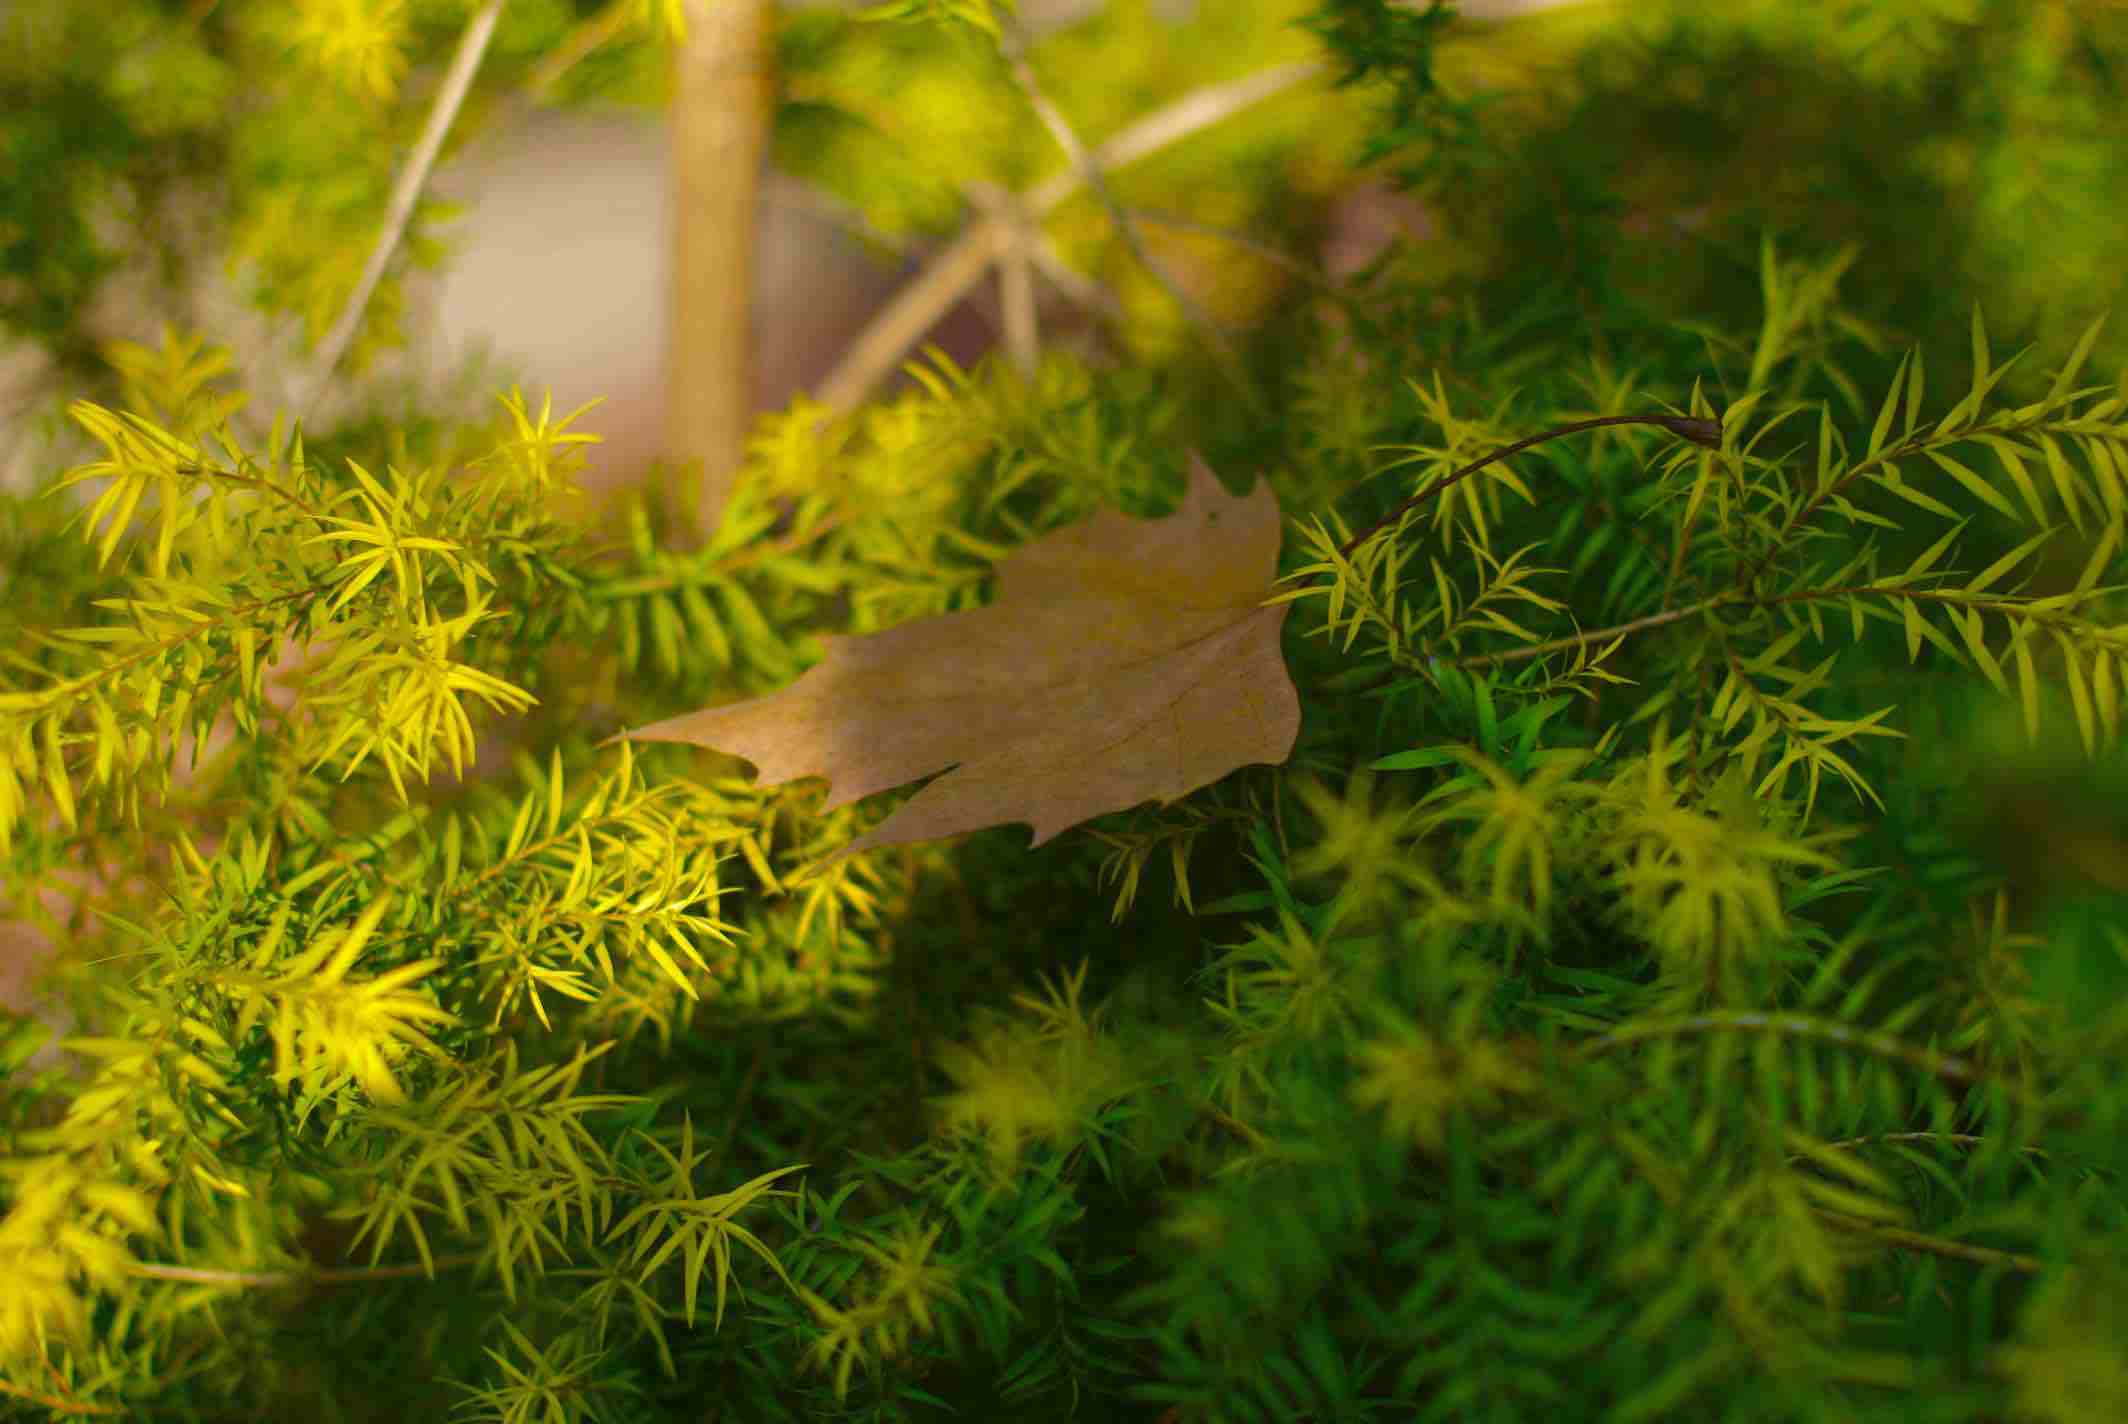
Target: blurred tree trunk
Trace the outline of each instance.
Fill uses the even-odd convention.
[[[679,506],[693,513],[697,538],[704,540],[720,521],[740,468],[752,416],[753,366],[751,319],[758,182],[773,113],[773,0],[684,0],[687,34],[674,50],[674,79],[670,106],[673,274],[668,322],[666,455],[681,483]]]

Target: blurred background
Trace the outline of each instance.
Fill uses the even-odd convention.
[[[471,368],[487,374],[460,380],[475,403],[517,379],[533,397],[550,385],[557,413],[605,398],[579,425],[604,437],[587,455],[586,485],[601,490],[633,478],[663,442],[665,293],[669,285],[666,127],[655,114],[529,109],[489,130],[434,173],[431,192],[464,208],[446,232],[452,251],[440,273],[414,272],[407,279],[408,350],[379,359],[379,377],[429,392]],[[898,263],[866,250],[809,187],[771,170],[762,191],[754,308],[757,411],[781,409],[825,374],[853,337],[940,244],[923,243]],[[287,322],[272,322],[245,301],[218,261],[201,261],[190,303],[210,338],[230,345],[261,410],[288,397],[299,371]],[[0,482],[23,489],[33,477],[37,444],[20,438],[34,413],[53,415],[52,365],[34,345],[21,341],[0,352]],[[1340,205],[1321,259],[1341,276],[1371,261],[1397,231],[1423,232],[1419,205],[1371,184]],[[164,313],[148,272],[117,274],[99,293],[89,325],[101,335],[154,345]],[[929,336],[964,367],[991,348],[999,335],[993,282],[942,320]],[[1037,35],[1083,21],[1110,0],[1021,0],[1021,14]],[[1584,0],[1465,0],[1460,14],[1481,24]],[[1202,6],[1234,0],[1149,0],[1154,16],[1181,25]],[[1044,307],[1045,331],[1076,313]],[[784,7],[862,9],[858,0]]]
[[[653,456],[662,437],[664,292],[667,285],[665,129],[655,121],[549,113],[504,133],[439,176],[437,189],[468,208],[456,232],[463,246],[433,292],[427,337],[433,370],[448,370],[470,353],[488,348],[506,366],[553,385],[557,411],[604,394],[606,401],[584,424],[606,438],[587,460],[587,482],[603,485]],[[806,187],[770,174],[762,203],[755,303],[757,410],[779,409],[826,374],[848,342],[921,264],[884,265],[809,201]],[[1337,216],[1334,244],[1317,256],[1341,275],[1369,262],[1400,228],[1418,235],[1420,207],[1379,186],[1349,199]],[[957,307],[929,337],[965,367],[997,343],[993,284]],[[1037,32],[1081,20],[1108,0],[1022,0],[1022,13]],[[1490,21],[1582,0],[1470,0],[1458,7],[1469,20]],[[1205,0],[1154,0],[1153,11],[1180,24]]]

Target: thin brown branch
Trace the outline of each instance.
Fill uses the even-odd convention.
[[[1978,1135],[1952,1132],[1908,1131],[1872,1135],[1829,1142],[1827,1146],[1838,1149],[1898,1142],[1947,1142],[1965,1146],[1981,1146],[1988,1140]],[[2047,1155],[2041,1148],[2026,1146],[2019,1150],[2038,1156]]]
[[[1031,230],[1020,210],[1016,196],[987,183],[969,184],[969,191],[988,216],[1005,221],[1012,234],[1011,240],[998,260],[999,288],[1004,340],[1009,354],[1021,376],[1032,375],[1038,355],[1039,339],[1033,281],[1033,243]]]
[[[1876,1239],[1894,1247],[1987,1266],[1999,1266],[2026,1274],[2037,1274],[2044,1270],[2044,1263],[2037,1257],[1954,1241],[1817,1208],[1814,1214],[1840,1230]]]
[[[971,226],[872,320],[822,383],[816,398],[836,411],[846,411],[860,404],[892,372],[921,338],[978,281],[1010,237],[1003,223],[988,218]],[[1093,150],[1094,165],[1109,172],[1142,159],[1324,72],[1324,64],[1312,62],[1284,66],[1195,92],[1133,124]],[[1085,184],[1081,171],[1069,168],[1035,185],[1022,196],[1028,222],[1038,224]]]
[[[1735,600],[1735,594],[1723,593],[1686,607],[1651,615],[1622,624],[1487,655],[1443,660],[1461,669],[1472,669],[1515,662],[1606,641],[1687,618],[1704,610]]]
[[[307,418],[353,340],[367,306],[408,223],[447,134],[465,100],[506,0],[489,0],[468,23],[433,104],[427,124],[400,173],[389,203],[386,219],[350,299],[321,344],[307,390],[293,404],[300,415]]]
[[[1139,264],[1162,286],[1197,330],[1244,401],[1261,411],[1260,400],[1237,353],[1205,309],[1149,251],[1133,217],[1112,191],[1097,159],[1084,145],[1058,106],[1047,95],[1027,58],[1025,37],[1017,25],[1008,23],[999,45],[1015,81],[1060,148],[1108,212],[1116,230]]]
[[[1399,519],[1406,510],[1437,496],[1449,487],[1488,465],[1540,443],[1569,434],[1597,427],[1634,424],[1656,425],[1703,447],[1719,449],[1722,433],[1720,418],[1682,417],[1649,414],[1598,417],[1570,423],[1543,431],[1488,454],[1415,494],[1370,526],[1347,540],[1338,553],[1345,556],[1372,535]]]
[[[1010,239],[1008,229],[1000,222],[985,220],[938,255],[914,281],[903,288],[855,339],[820,386],[816,399],[837,413],[853,410],[894,370],[914,344],[977,283]]]
[[[1324,63],[1311,61],[1282,66],[1192,93],[1123,130],[1093,151],[1093,162],[1104,172],[1118,170],[1223,121],[1244,109],[1324,73]],[[1084,184],[1078,172],[1068,169],[1043,181],[1026,195],[1029,212],[1044,218]]]

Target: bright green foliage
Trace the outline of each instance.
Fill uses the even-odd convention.
[[[1892,167],[1891,202],[1851,167],[2010,6],[1938,0],[1887,38],[1872,6],[1760,7],[1586,50],[1581,80],[1677,76],[1631,98],[1705,119],[1754,73],[1731,49],[1813,45],[1809,83],[1856,99],[1860,135],[1784,134],[1783,163],[1819,162],[1827,218],[1742,227],[1793,198],[1768,187],[1700,235],[1618,232],[1601,150],[1635,116],[1619,94],[1546,95],[1591,120],[1577,147],[1489,106],[1427,179],[1454,220],[1502,217],[1500,251],[1400,243],[1333,303],[1292,303],[1249,336],[1257,417],[1178,320],[1179,356],[917,364],[915,388],[842,417],[806,401],[763,422],[723,527],[685,552],[659,492],[586,514],[572,484],[587,417],[507,394],[482,424],[236,436],[222,353],[191,334],[105,352],[117,397],[71,405],[92,457],[0,510],[0,832],[11,908],[51,933],[77,1033],[42,1067],[34,1020],[0,1028],[0,1419],[774,1421],[846,1419],[2017,1421],[2110,1424],[2128,1407],[2128,777],[2119,710],[2128,670],[2128,385],[2094,377],[2108,331],[2088,310],[2004,360],[1993,288],[1952,281],[1991,249],[1958,218],[1981,202]],[[1269,478],[1291,525],[1280,568],[1304,731],[1292,759],[1031,847],[1015,827],[808,868],[885,816],[689,747],[606,742],[616,729],[785,684],[843,634],[982,603],[1001,555],[1100,506],[1170,507],[1194,444],[1229,481]],[[939,52],[908,75],[911,124],[982,82],[981,28],[791,20],[822,74],[869,75],[860,32]],[[1651,409],[1721,421],[1713,446],[1619,425],[1535,445],[1348,539],[1492,450],[1563,422]],[[1475,61],[1446,28],[1433,55],[1366,56],[1391,7],[1335,3],[1318,31],[1398,86]],[[986,97],[959,176],[1024,182],[1011,129],[1010,89]],[[2064,3],[2031,29],[2128,59],[2118,26]],[[1098,138],[1133,112],[1089,78],[1059,102]],[[1112,242],[1092,203],[1056,214],[1060,249]],[[880,192],[872,218],[921,228],[929,196]],[[1651,139],[1643,160],[1668,183],[1694,171]],[[38,897],[96,869],[70,917]]]

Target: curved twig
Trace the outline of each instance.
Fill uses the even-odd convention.
[[[300,417],[307,417],[352,342],[364,312],[405,229],[455,116],[462,106],[506,0],[488,0],[467,25],[433,105],[427,123],[397,180],[382,228],[353,293],[321,345],[306,391],[293,404]]]

